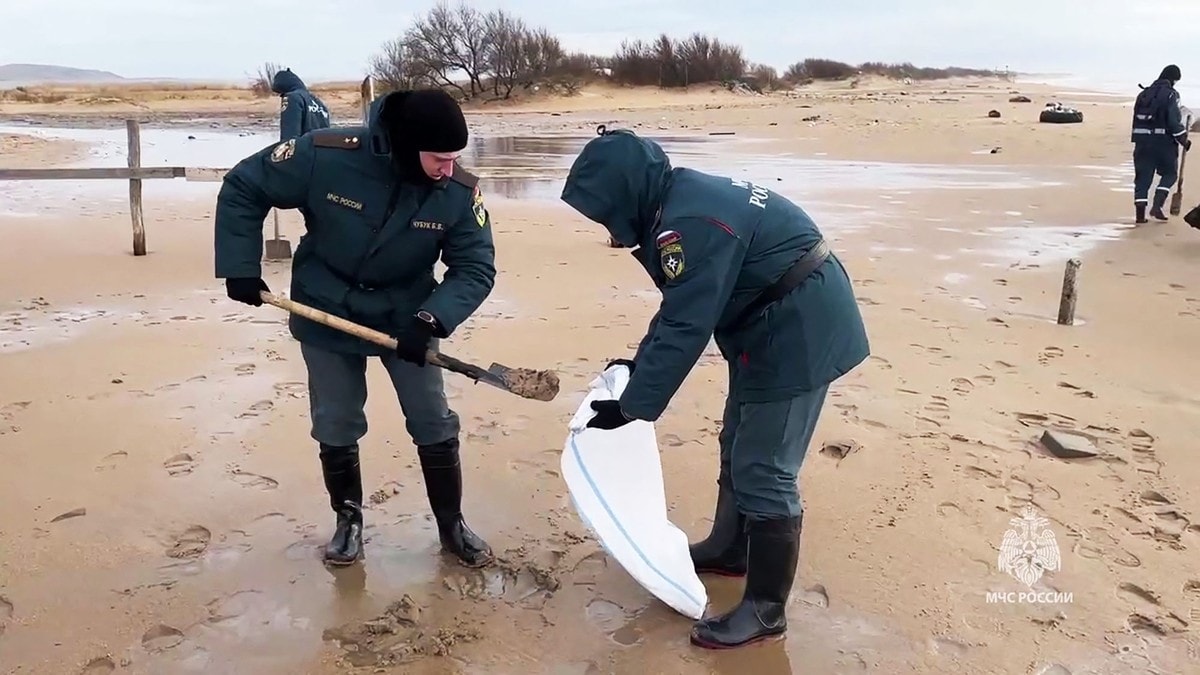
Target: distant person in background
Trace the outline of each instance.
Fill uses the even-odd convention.
[[[1162,210],[1171,189],[1178,177],[1178,146],[1190,149],[1187,127],[1182,120],[1178,94],[1173,85],[1181,79],[1181,72],[1177,65],[1168,65],[1162,71],[1157,80],[1140,92],[1135,101],[1133,114],[1131,140],[1134,144],[1133,157],[1135,172],[1134,182],[1136,223],[1147,223],[1146,210],[1149,199],[1149,190],[1156,172],[1160,177],[1155,193],[1150,215],[1161,221],[1169,220]]]
[[[281,97],[280,120],[280,141],[286,141],[300,136],[315,129],[322,129],[331,127],[329,109],[321,99],[308,90],[304,82],[288,68],[275,73],[272,82],[272,91]]]

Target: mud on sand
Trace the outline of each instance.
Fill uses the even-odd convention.
[[[387,668],[412,664],[430,656],[451,656],[460,645],[484,639],[489,616],[495,610],[487,605],[494,601],[529,606],[542,606],[560,587],[561,565],[566,550],[551,551],[549,564],[541,564],[532,559],[525,546],[507,552],[483,570],[468,570],[447,576],[442,579],[443,590],[423,604],[408,594],[393,602],[379,616],[363,621],[353,621],[324,631],[323,638],[338,645],[344,653],[338,659],[339,668]],[[464,606],[447,618],[441,619],[424,608],[446,604],[443,595],[448,595],[450,600],[469,600],[472,604]]]
[[[525,398],[544,401],[551,401],[556,397],[559,391],[560,383],[557,374],[552,371],[538,370],[523,368],[511,368],[504,373],[503,379],[511,391]]]

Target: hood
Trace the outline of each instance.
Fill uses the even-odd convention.
[[[598,129],[600,136],[587,143],[573,163],[565,182],[561,199],[585,217],[604,226],[616,242],[628,247],[638,246],[653,226],[672,171],[669,158],[656,142],[642,138],[627,129],[608,131],[603,126]]]
[[[386,121],[392,111],[398,110],[406,95],[407,91],[393,91],[376,97],[369,105],[367,124],[370,133],[372,150],[375,154],[380,155],[390,156],[392,149],[392,144]]]
[[[306,88],[304,82],[295,74],[288,69],[284,69],[276,72],[272,80],[272,91],[277,94],[282,95],[289,93],[293,91]]]
[[[409,92],[405,90],[398,90],[377,96],[368,107],[368,119],[367,123],[371,150],[377,156],[386,157],[402,178],[416,184],[425,185],[432,183],[421,168],[418,154],[415,150],[409,151],[399,148],[402,155],[398,156],[393,154],[397,147],[392,138],[389,129],[389,119],[393,117],[394,112],[399,110]]]

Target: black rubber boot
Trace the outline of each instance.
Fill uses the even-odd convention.
[[[750,644],[766,638],[783,635],[787,630],[786,607],[793,583],[798,557],[802,517],[766,520],[752,520],[748,522],[748,554],[746,583],[743,597],[739,604],[726,613],[696,622],[691,633],[691,642],[698,646],[711,649],[726,649]]]
[[[1156,190],[1154,196],[1153,205],[1150,211],[1151,216],[1160,221],[1167,221],[1168,217],[1163,213],[1162,209],[1168,196],[1168,192],[1161,190]]]
[[[722,472],[718,481],[719,488],[712,528],[708,536],[704,539],[688,547],[696,573],[709,573],[725,576],[738,577],[746,575],[747,537],[745,527],[746,521],[738,509],[728,474]]]
[[[1136,219],[1135,223],[1142,224],[1147,223],[1146,213],[1147,205],[1143,202],[1135,203]]]
[[[459,442],[456,438],[445,442],[429,446],[418,446],[418,452],[429,501],[439,532],[439,538],[444,549],[455,555],[463,565],[472,568],[483,567],[494,560],[494,555],[489,545],[466,525],[461,510],[462,486],[462,474],[458,454]]]
[[[330,506],[337,515],[335,530],[325,549],[324,558],[331,565],[343,566],[352,564],[361,558],[362,551],[362,531],[363,523],[362,504],[363,492],[357,446],[334,446],[320,444],[320,453],[325,485],[330,498]]]

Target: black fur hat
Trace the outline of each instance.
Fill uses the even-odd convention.
[[[439,89],[424,89],[408,92],[394,118],[398,133],[403,137],[405,146],[418,151],[433,152],[456,152],[464,149],[468,141],[468,129],[463,112],[455,99],[447,93]]]

